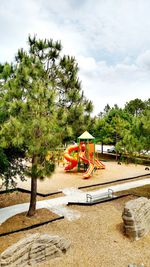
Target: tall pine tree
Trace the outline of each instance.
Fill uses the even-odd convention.
[[[78,67],[75,59],[69,56],[62,56],[62,47],[60,42],[46,39],[45,40],[37,39],[34,35],[33,39],[30,35],[28,39],[29,49],[27,52],[22,49],[18,50],[15,60],[13,65],[6,64],[0,67],[0,85],[1,95],[0,106],[1,127],[0,131],[1,147],[3,148],[16,147],[14,148],[24,149],[27,157],[31,159],[32,164],[30,172],[31,180],[31,197],[28,215],[31,216],[35,213],[36,205],[37,179],[51,170],[46,158],[47,151],[61,143],[65,136],[71,135],[74,131],[72,126],[78,122],[69,120],[72,109],[79,113],[76,119],[80,119],[88,107],[89,102],[84,97],[78,77]],[[82,106],[82,114],[79,112]]]

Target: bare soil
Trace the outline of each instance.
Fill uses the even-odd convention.
[[[11,193],[1,194],[0,195],[0,208],[8,207],[8,206],[24,203],[28,203],[30,200],[30,193],[14,192],[9,192]],[[37,196],[37,201],[42,200],[43,200],[59,197],[65,195],[62,193],[58,193],[60,194],[57,194],[50,196],[45,197]]]
[[[130,196],[110,202],[100,204],[88,207],[82,206],[71,206],[72,209],[77,210],[81,213],[81,217],[77,220],[73,221],[67,221],[66,219],[48,224],[41,227],[24,232],[13,234],[6,237],[0,237],[0,251],[3,251],[7,247],[30,234],[38,232],[62,236],[71,241],[71,247],[65,255],[59,258],[53,259],[46,263],[36,265],[36,267],[102,267],[117,267],[128,266],[129,263],[135,263],[139,265],[144,262],[144,267],[149,267],[150,257],[149,249],[150,239],[150,233],[140,240],[136,241],[132,241],[124,235],[124,232],[122,220],[122,213],[125,202],[126,202],[134,198]]]
[[[80,212],[81,216],[78,220],[70,221],[66,219],[48,224],[31,230],[9,235],[4,237],[0,237],[0,252],[4,251],[9,246],[30,234],[37,232],[63,236],[71,241],[71,247],[67,253],[67,254],[62,257],[54,259],[47,263],[36,265],[36,267],[84,267],[121,267],[126,266],[130,263],[139,265],[144,262],[144,267],[149,267],[150,259],[149,247],[150,241],[150,232],[145,237],[138,241],[132,241],[125,236],[123,227],[122,216],[123,207],[126,202],[134,198],[135,197],[130,196],[124,198],[88,207],[89,206],[70,206],[69,208]],[[38,182],[38,191],[40,192],[47,193],[61,190],[68,187],[76,187],[111,181],[144,174],[148,174],[143,165],[124,165],[126,164],[119,165],[115,162],[106,162],[106,169],[97,171],[94,174],[90,179],[86,180],[82,179],[83,173],[77,173],[76,171],[68,173],[65,173],[62,166],[58,167],[52,177]],[[17,198],[15,194],[13,199],[3,204],[6,200],[1,198],[1,207],[9,205],[16,201],[16,204],[21,202],[21,195]],[[22,183],[18,180],[18,186],[25,188],[30,189],[30,178],[27,181]],[[28,202],[29,195],[24,197],[26,198],[22,201]],[[14,224],[18,224],[18,219],[17,218]]]
[[[29,217],[27,216],[27,212],[24,212],[11,217],[5,221],[5,222],[0,225],[0,234],[9,232],[17,230],[31,226],[35,224],[41,223],[47,221],[58,218],[59,216],[49,210],[45,208],[41,209],[39,209],[37,210],[35,215],[31,217]]]

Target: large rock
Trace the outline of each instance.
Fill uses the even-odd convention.
[[[130,201],[125,204],[124,210],[122,216],[124,222],[125,232],[128,236],[134,240],[137,240],[144,236],[150,229],[150,200],[144,197],[140,197],[140,198],[133,200]]]
[[[70,242],[61,237],[57,236],[51,236],[47,234],[37,234],[39,233],[31,235],[29,237],[22,239],[21,240],[5,250],[0,256],[0,267],[5,267],[9,266],[10,267],[22,267],[31,265],[57,257],[62,256],[62,254],[66,252],[70,246]]]

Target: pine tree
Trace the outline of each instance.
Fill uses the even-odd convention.
[[[85,100],[81,87],[80,82],[77,76],[78,68],[74,58],[67,56],[61,56],[62,47],[60,42],[46,39],[44,40],[29,36],[28,40],[29,48],[27,52],[22,49],[18,50],[14,64],[9,65],[8,63],[0,67],[0,87],[1,91],[0,108],[1,127],[0,131],[1,147],[6,148],[14,147],[25,151],[26,157],[31,158],[32,165],[30,173],[31,179],[31,197],[28,215],[31,216],[35,213],[36,205],[37,179],[42,176],[51,171],[51,167],[46,160],[48,150],[59,145],[70,130],[71,135],[73,131],[74,120],[71,122],[67,120],[72,116],[72,110],[78,112],[77,119],[81,116],[85,108],[84,106]],[[64,126],[68,122],[68,127],[67,132]],[[81,114],[79,111],[82,106]]]

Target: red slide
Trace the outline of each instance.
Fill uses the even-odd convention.
[[[85,156],[85,152],[80,152],[80,156],[79,154],[80,159],[84,161],[85,163],[89,164],[89,166],[87,170],[83,176],[84,180],[85,179],[91,178],[90,177],[94,169],[94,162],[93,164],[92,160],[88,160]]]
[[[99,160],[96,158],[95,159],[95,164],[98,170],[99,169],[105,169],[106,168],[104,164]]]
[[[83,176],[84,179],[86,179],[90,178],[94,169],[94,165],[95,166],[99,169],[105,169],[105,165],[100,161],[97,159],[94,160],[94,163],[91,155],[91,159],[86,158],[85,153],[85,144],[82,144],[80,148],[79,156],[80,159],[87,164],[88,164],[88,168],[84,175]],[[64,157],[69,163],[65,168],[65,169],[63,170],[68,171],[72,169],[77,166],[78,162],[78,160],[74,157],[71,154],[71,152],[79,150],[79,146],[76,144],[77,145],[72,145],[67,148],[64,153]]]
[[[74,157],[69,154],[74,151],[78,151],[79,148],[78,145],[71,145],[73,146],[69,146],[64,153],[64,158],[70,163],[65,167],[65,171],[71,170],[72,169],[77,166],[78,161]]]
[[[85,179],[91,178],[90,177],[94,169],[94,165],[91,161],[87,170],[83,176],[84,180]]]

